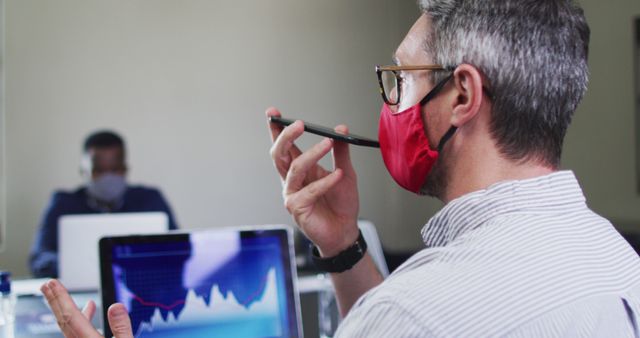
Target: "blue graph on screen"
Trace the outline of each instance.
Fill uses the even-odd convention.
[[[287,297],[281,245],[277,237],[262,237],[240,238],[238,233],[203,232],[189,235],[189,241],[127,245],[113,247],[112,268],[117,301],[125,304],[129,312],[135,337],[285,337],[290,335],[287,311]]]

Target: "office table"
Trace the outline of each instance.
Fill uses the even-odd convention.
[[[39,291],[39,287],[48,279],[32,279],[32,280],[13,281],[13,291],[18,297],[16,308],[16,320],[13,325],[0,332],[0,338],[56,338],[63,337],[57,325],[55,317],[49,309],[44,298]],[[329,278],[322,275],[311,275],[298,277],[298,290],[300,294],[304,337],[318,337],[318,293],[332,288]],[[100,295],[96,290],[91,292],[71,292],[72,298],[81,309],[90,300],[96,302],[97,310],[92,322],[95,327],[101,330],[102,326],[102,315]]]

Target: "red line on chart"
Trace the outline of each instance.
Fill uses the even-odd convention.
[[[171,310],[179,305],[185,304],[186,300],[177,300],[171,304],[167,305],[162,303],[154,302],[147,301],[137,295],[133,294],[133,298],[143,306],[148,306],[157,307],[168,311]],[[238,301],[240,304],[246,307],[264,293],[267,283],[268,275],[267,273],[261,281],[259,288],[252,294],[243,301],[239,300]]]
[[[144,306],[152,306],[161,308],[165,310],[171,310],[177,306],[183,304],[185,304],[185,300],[178,300],[173,303],[169,305],[161,304],[163,303],[152,302],[148,302],[136,295],[134,295],[134,299]]]
[[[268,272],[263,278],[261,282],[260,287],[243,302],[244,301],[239,301],[240,303],[246,307],[248,307],[250,303],[260,296],[263,295],[265,290],[268,278]]]

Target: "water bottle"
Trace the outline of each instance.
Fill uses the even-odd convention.
[[[0,271],[0,327],[6,327],[12,325],[15,320],[15,315],[16,297],[11,291],[11,276],[10,272],[6,271]]]

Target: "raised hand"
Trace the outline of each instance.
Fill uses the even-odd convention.
[[[286,208],[307,237],[316,244],[323,256],[333,256],[354,243],[358,236],[357,218],[359,206],[356,175],[351,163],[348,144],[326,138],[304,153],[293,143],[305,131],[302,121],[297,122],[285,128],[268,122],[273,144],[271,150],[271,157],[283,183],[283,196]],[[318,165],[318,161],[332,150],[334,171],[329,171]],[[266,112],[267,117],[280,116],[280,112],[274,108],[269,108]],[[347,134],[348,130],[346,126],[337,126],[336,132]]]
[[[94,301],[89,301],[83,310],[80,311],[64,286],[58,280],[51,280],[42,285],[41,290],[57,320],[59,327],[66,338],[102,338],[102,335],[91,325],[91,320],[95,313],[96,307]],[[108,310],[108,322],[115,338],[133,338],[131,323],[128,313],[124,305],[116,303],[110,306]]]

